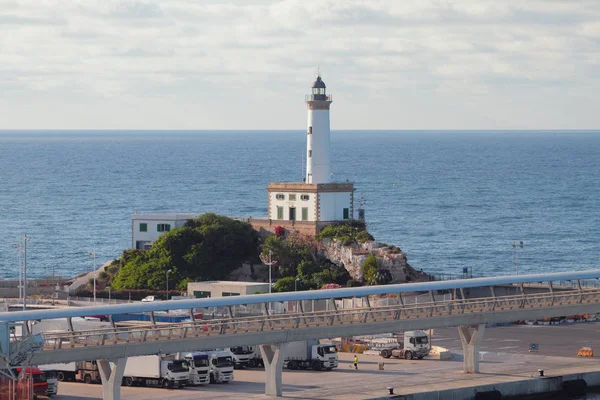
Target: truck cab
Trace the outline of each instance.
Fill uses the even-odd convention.
[[[38,368],[34,367],[27,367],[24,372],[22,368],[16,368],[16,373],[20,376],[23,372],[28,376],[32,376],[33,393],[38,396],[47,396],[48,386],[44,372]]]
[[[422,359],[429,354],[430,349],[429,346],[429,340],[425,331],[405,331],[403,337],[403,342],[399,342],[395,347],[385,348],[381,350],[381,356],[385,358],[395,357],[396,358],[403,358],[411,361],[414,358]]]
[[[47,385],[46,397],[50,397],[57,394],[58,390],[58,375],[57,371],[51,370],[45,370],[44,372],[46,379]]]
[[[329,345],[321,344],[319,345],[313,346],[313,353],[312,358],[321,362],[323,369],[330,370],[334,368],[338,367],[338,359],[337,348],[333,345]]]
[[[209,375],[210,383],[228,383],[234,379],[233,367],[234,363],[233,358],[233,353],[228,350],[218,350],[207,353],[209,354]]]
[[[164,382],[168,381],[170,382],[169,387],[174,387],[181,388],[189,383],[189,367],[187,363],[183,360],[161,360],[161,376],[163,379],[163,386],[165,386]]]
[[[233,355],[234,368],[244,368],[249,366],[250,360],[254,358],[255,353],[251,346],[240,346],[236,347],[229,348]]]
[[[405,358],[411,359],[416,356],[419,360],[420,359],[429,354],[429,340],[426,332],[422,331],[408,331],[404,333],[404,344]],[[413,353],[413,357],[408,357],[408,353],[409,351]]]
[[[190,385],[203,385],[209,383],[209,357],[206,353],[199,352],[195,353],[188,353],[183,356],[183,359],[188,363],[189,367],[189,381]]]

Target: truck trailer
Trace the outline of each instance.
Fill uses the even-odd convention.
[[[101,380],[98,368],[96,361],[77,361],[79,362],[61,363],[41,365],[38,367],[44,371],[55,371],[57,379],[60,381],[81,381],[89,384],[92,383],[99,383]]]

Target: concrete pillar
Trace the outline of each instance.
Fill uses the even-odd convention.
[[[266,378],[265,379],[265,395],[281,397],[282,395],[282,372],[285,353],[288,343],[280,343],[282,344],[264,345],[260,345],[260,349],[265,369]]]
[[[479,351],[481,342],[485,329],[486,324],[481,324],[473,326],[473,330],[471,333],[470,326],[459,326],[458,328],[462,344],[464,357],[463,363],[464,373],[479,373]]]
[[[120,358],[113,361],[112,366],[108,359],[97,360],[97,362],[102,384],[103,400],[120,400],[120,391],[127,358]]]

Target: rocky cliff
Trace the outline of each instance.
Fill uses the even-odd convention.
[[[392,283],[416,282],[429,280],[429,275],[421,271],[417,271],[408,264],[406,254],[397,247],[373,241],[367,241],[363,243],[358,243],[350,245],[344,245],[341,241],[334,239],[323,239],[319,250],[320,254],[328,259],[333,263],[346,269],[352,278],[362,282],[362,266],[366,258],[372,254],[377,257],[379,268],[388,271],[392,278]]]

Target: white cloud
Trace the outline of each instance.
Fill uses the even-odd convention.
[[[372,0],[231,0],[227,5],[219,1],[99,0],[0,0],[0,118],[5,128],[181,128],[214,129],[304,128],[303,97],[319,64],[335,100],[332,116],[334,128],[442,129],[447,128],[596,128],[600,119],[590,107],[599,88],[600,10],[593,1],[516,0],[512,1]],[[70,110],[77,103],[77,114]],[[448,113],[449,102],[455,111]]]

